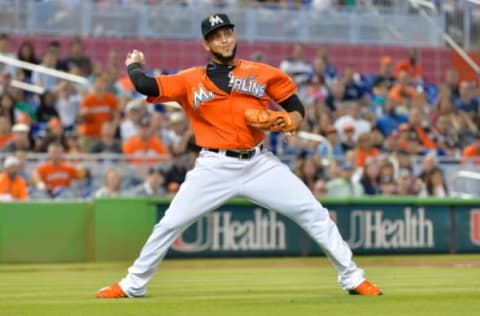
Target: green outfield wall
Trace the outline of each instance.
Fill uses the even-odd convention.
[[[162,217],[168,206],[169,199],[98,199],[87,202],[38,202],[0,203],[0,263],[35,262],[131,261],[136,258],[157,221]],[[467,200],[451,199],[388,198],[369,198],[341,199],[321,199],[322,204],[330,210],[331,218],[335,220],[344,238],[356,254],[441,253],[465,253],[480,252],[480,199]],[[233,200],[213,212],[207,214],[192,225],[173,244],[167,256],[174,257],[270,256],[275,255],[305,256],[322,254],[319,248],[295,223],[278,213],[254,205],[244,200]]]

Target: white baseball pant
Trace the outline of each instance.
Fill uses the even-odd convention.
[[[145,296],[148,283],[173,242],[187,228],[206,213],[217,208],[230,199],[236,197],[243,197],[261,206],[278,212],[290,218],[303,228],[317,243],[329,258],[337,272],[340,286],[346,290],[354,288],[364,280],[363,273],[352,260],[351,250],[342,238],[335,223],[330,219],[327,209],[321,205],[302,181],[272,153],[258,149],[256,155],[248,160],[229,157],[219,153],[202,150],[193,169],[188,172],[185,181],[180,187],[164,216],[154,227],[153,231],[141,251],[140,255],[128,270],[128,275],[120,281],[120,287],[129,297]]]

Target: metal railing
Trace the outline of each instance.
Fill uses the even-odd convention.
[[[189,5],[172,4],[171,1],[160,1],[156,4],[141,3],[124,1],[98,2],[93,0],[77,1],[57,1],[39,2],[31,0],[0,0],[0,31],[14,34],[103,36],[149,38],[199,39],[200,35],[199,26],[203,17],[218,11],[224,11],[230,15],[242,40],[251,41],[276,41],[289,42],[302,41],[314,43],[342,43],[378,45],[427,46],[443,46],[443,40],[432,26],[406,4],[394,5],[404,1],[378,1],[370,0],[358,1],[359,7],[344,7],[333,5],[325,9],[317,8],[312,5],[305,5],[296,9],[273,6],[261,6],[250,3],[218,7],[207,5],[202,1],[191,1]],[[442,14],[432,17],[437,25],[443,25],[444,19]]]
[[[446,32],[467,51],[472,50],[476,50],[480,48],[480,1],[476,0],[466,0],[462,1],[446,1],[444,8]]]

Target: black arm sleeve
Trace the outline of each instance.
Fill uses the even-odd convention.
[[[288,112],[292,112],[297,111],[303,116],[301,117],[305,117],[305,111],[304,106],[296,94],[293,94],[293,95],[280,103],[280,105]]]
[[[128,70],[128,74],[137,91],[142,94],[148,96],[159,96],[159,91],[156,80],[153,78],[146,76],[144,71],[140,63],[135,63],[128,65],[127,70]]]

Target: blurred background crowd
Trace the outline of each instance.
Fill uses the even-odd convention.
[[[114,46],[110,48],[107,61],[102,63],[92,58],[81,37],[70,37],[67,48],[54,39],[40,51],[33,42],[26,40],[13,47],[10,34],[0,34],[0,55],[85,77],[90,85],[77,84],[40,72],[27,70],[0,63],[0,149],[3,160],[3,171],[0,175],[0,193],[3,199],[83,198],[125,196],[173,196],[183,181],[188,170],[193,167],[198,151],[189,122],[175,104],[147,104],[142,96],[137,94],[125,73],[124,58]],[[443,81],[433,84],[425,77],[418,50],[412,47],[402,59],[384,54],[378,61],[378,70],[373,73],[361,73],[353,63],[339,68],[326,45],[318,45],[313,58],[306,59],[304,42],[291,43],[291,51],[277,66],[293,78],[297,85],[298,93],[306,108],[306,117],[300,129],[305,135],[268,134],[264,145],[283,159],[317,196],[353,197],[367,195],[405,195],[447,197],[451,195],[449,167],[456,171],[464,166],[480,167],[480,88],[477,82],[460,80],[456,68],[444,69]],[[257,1],[262,2],[283,2],[289,5],[301,2],[308,5],[323,3],[355,6],[369,1],[312,1]],[[146,64],[150,75],[173,73],[179,69],[169,69],[168,65]],[[11,85],[14,80],[32,84],[43,89],[41,94],[28,92]],[[257,51],[246,58],[269,63],[269,57],[265,52]],[[449,162],[441,165],[438,160]]]

